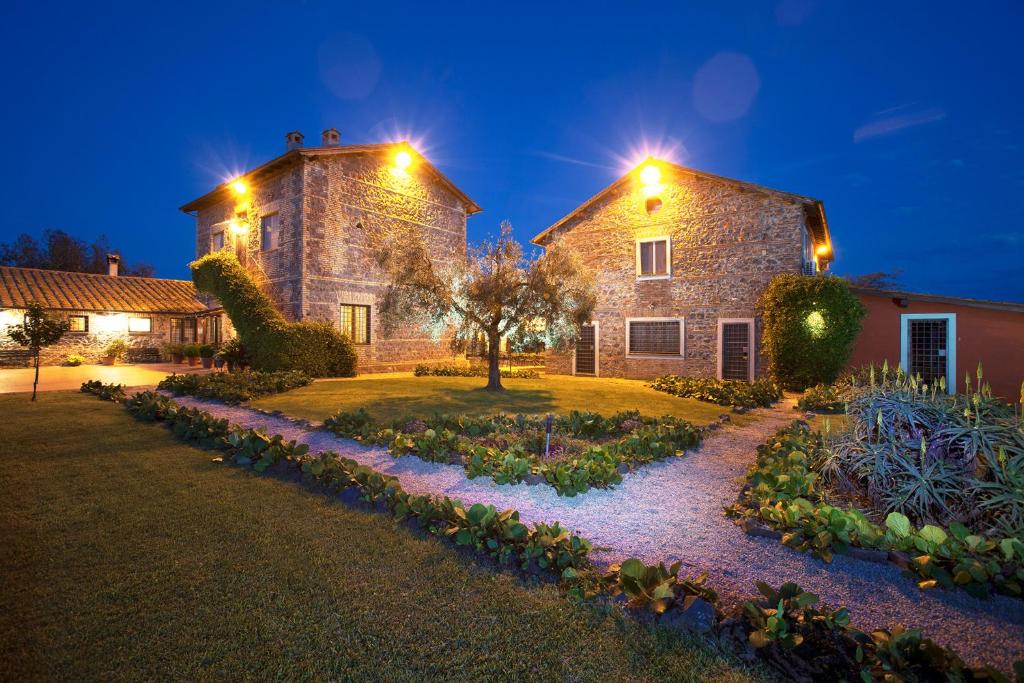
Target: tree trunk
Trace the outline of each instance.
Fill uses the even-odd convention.
[[[34,353],[34,362],[35,370],[33,387],[33,391],[31,401],[36,401],[37,393],[37,388],[39,376],[39,372],[40,354],[38,350]]]
[[[501,383],[499,359],[500,343],[500,336],[496,333],[488,333],[488,382],[485,390],[494,391],[503,391],[504,389]]]

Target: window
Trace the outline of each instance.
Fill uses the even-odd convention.
[[[152,332],[152,319],[148,317],[129,317],[128,322],[128,332],[134,334],[144,334]]]
[[[670,276],[671,243],[668,237],[657,238],[637,241],[636,257],[637,267],[637,276],[641,278],[666,278]]]
[[[216,252],[224,249],[225,245],[225,240],[224,231],[220,230],[212,234],[211,243],[211,251]]]
[[[171,318],[171,343],[175,344],[192,343],[196,342],[197,319],[193,318]]]
[[[817,265],[814,250],[814,243],[809,231],[804,230],[802,247],[803,257],[803,266],[802,271],[804,275],[814,276],[817,271]]]
[[[88,316],[84,315],[70,315],[68,321],[70,326],[69,331],[76,333],[88,333]]]
[[[220,315],[215,315],[206,318],[206,343],[219,345],[222,340],[222,323]]]
[[[924,313],[922,314],[901,314],[900,364],[904,371],[912,375],[919,375],[929,387],[935,386],[943,377],[949,394],[954,394],[956,390],[956,313]]]
[[[366,305],[359,305],[343,304],[341,308],[340,329],[342,333],[348,335],[354,344],[370,344],[370,307]]]
[[[261,222],[261,250],[266,251],[277,249],[280,245],[280,217],[278,213],[273,213],[262,217]]]
[[[684,353],[684,320],[679,318],[653,318],[649,319],[626,319],[627,335],[627,355],[634,356],[671,356],[682,357]]]

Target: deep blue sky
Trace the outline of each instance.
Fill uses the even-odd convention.
[[[185,277],[194,251],[193,220],[176,209],[231,174],[282,153],[284,132],[298,128],[315,144],[323,127],[339,127],[344,144],[412,137],[435,163],[486,210],[470,220],[471,239],[495,232],[500,220],[509,218],[524,241],[615,179],[645,147],[696,168],[823,199],[832,229],[840,274],[903,268],[903,285],[913,290],[1024,302],[1024,58],[1020,41],[1022,3],[866,3],[793,0],[735,3],[587,4],[586,9],[569,8],[576,3],[271,2],[52,5],[8,0],[0,11],[0,61],[4,95],[0,118],[5,163],[0,171],[0,241],[53,226],[89,239],[104,231],[130,260],[148,260],[162,276]]]

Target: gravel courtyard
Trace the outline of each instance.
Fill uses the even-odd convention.
[[[649,562],[681,560],[684,573],[710,572],[709,584],[729,599],[751,596],[757,579],[775,585],[792,580],[834,606],[849,606],[854,624],[867,629],[899,623],[924,629],[926,636],[955,649],[966,661],[992,664],[1009,671],[1014,661],[1024,659],[1024,601],[999,596],[983,602],[960,591],[921,590],[896,568],[837,555],[831,565],[780,546],[778,541],[748,536],[722,514],[722,507],[734,501],[747,465],[754,460],[756,446],[795,417],[791,402],[758,412],[760,419],[743,426],[729,425],[707,438],[700,449],[683,457],[649,465],[625,476],[623,483],[609,490],[593,490],[574,498],[559,497],[551,486],[498,485],[487,479],[467,480],[462,467],[425,462],[414,456],[395,458],[382,448],[366,447],[323,430],[307,429],[287,419],[248,409],[178,396],[178,403],[197,407],[250,428],[263,427],[269,432],[308,443],[313,453],[330,449],[399,479],[407,491],[420,494],[431,493],[518,510],[524,523],[557,520],[607,550],[594,553],[595,562],[608,563],[636,556]]]

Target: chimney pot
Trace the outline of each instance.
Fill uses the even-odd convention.
[[[286,133],[286,147],[288,151],[301,148],[303,145],[304,135],[298,130]]]
[[[119,268],[120,256],[117,254],[107,254],[108,275],[112,277],[117,277],[119,274]]]
[[[322,146],[328,147],[329,146],[340,146],[340,132],[335,128],[327,128],[322,133]]]

